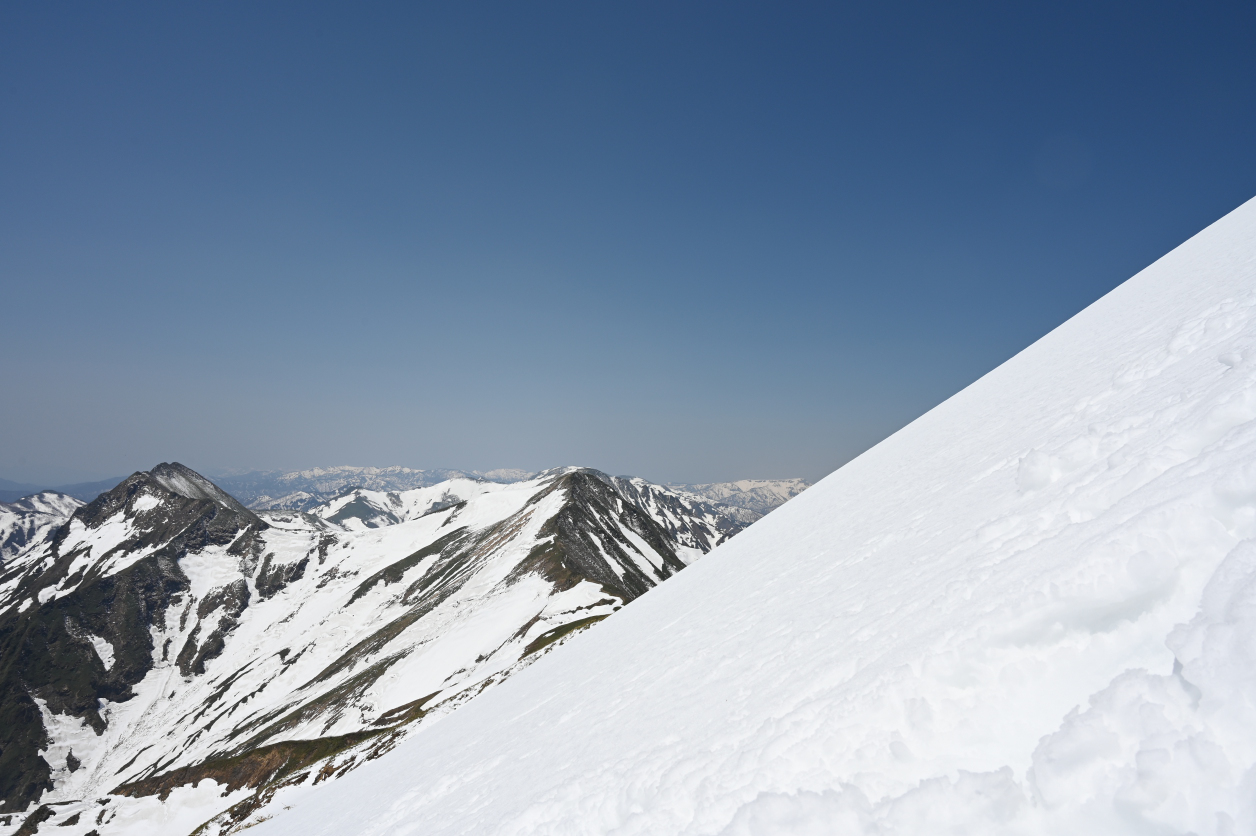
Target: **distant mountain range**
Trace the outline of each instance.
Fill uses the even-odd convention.
[[[514,469],[501,469],[484,472],[443,469],[413,469],[399,466],[383,467],[336,466],[291,472],[275,471],[254,471],[242,474],[218,477],[216,482],[250,508],[257,510],[307,510],[328,501],[352,488],[380,491],[403,491],[428,487],[452,479],[478,480],[506,484],[524,480],[536,475],[530,472]]]
[[[783,479],[779,480],[741,480],[733,482],[698,484],[686,484],[668,483],[668,487],[693,494],[724,506],[735,508],[750,513],[734,514],[743,522],[747,524],[756,520],[805,490],[811,484],[801,479]]]
[[[535,473],[517,469],[499,469],[488,471],[440,469],[415,469],[397,466],[385,467],[338,466],[297,471],[255,471],[218,477],[214,482],[252,510],[307,510],[323,504],[354,488],[386,492],[404,491],[431,486],[450,479],[465,479],[507,484],[534,478]],[[750,524],[806,489],[810,484],[802,479],[742,480],[733,482],[694,484],[668,483],[667,488],[686,492],[726,507],[728,514],[743,524]],[[55,491],[87,503],[122,482],[120,478],[52,487],[0,480],[0,503],[9,503],[42,491]]]

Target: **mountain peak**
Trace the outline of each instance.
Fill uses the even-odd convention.
[[[148,472],[152,480],[171,492],[189,499],[206,499],[224,505],[238,505],[235,499],[200,474],[177,462],[171,463],[160,463]]]
[[[189,515],[200,515],[205,502],[225,512],[224,518],[217,523],[216,528],[233,527],[237,529],[249,526],[265,528],[266,524],[253,512],[201,474],[177,462],[162,462],[148,471],[136,472],[80,509],[74,516],[90,528],[95,528],[120,514],[130,517],[151,517],[161,507],[164,515],[177,517],[187,524]]]

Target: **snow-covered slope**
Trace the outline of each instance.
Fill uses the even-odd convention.
[[[281,783],[314,786],[388,750],[408,734],[511,675],[652,588],[741,529],[712,506],[639,480],[620,480],[589,469],[564,468],[508,485],[464,478],[397,494],[357,490],[311,512],[253,512],[203,477],[178,464],[164,464],[129,479],[82,509],[37,548],[29,547],[0,573],[0,834],[46,816],[61,834],[184,834],[222,812],[210,832],[231,830],[250,816]]]
[[[6,504],[0,502],[0,568],[7,562],[20,557],[26,549],[43,541],[51,531],[66,522],[76,509],[85,503],[77,499],[54,491],[43,491]]]
[[[1253,201],[1221,220],[987,376],[791,501],[674,579],[483,697],[324,790],[284,789],[252,836],[347,834],[1065,834],[1250,834],[1256,832],[1256,209]]]
[[[688,492],[720,505],[742,509],[747,512],[738,517],[748,524],[762,517],[809,487],[809,483],[801,479],[784,479],[780,480],[740,480],[733,482],[698,484],[669,484],[669,487]]]

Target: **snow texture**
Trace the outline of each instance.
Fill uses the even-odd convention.
[[[1250,834],[1256,831],[1256,251],[1256,202],[1250,202],[1189,241],[993,372],[768,516],[687,570],[515,677],[332,785],[294,799],[249,834],[727,834]]]

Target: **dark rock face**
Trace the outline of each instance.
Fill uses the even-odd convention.
[[[539,545],[515,571],[516,577],[535,571],[554,583],[558,590],[569,589],[584,580],[591,581],[628,603],[685,567],[676,553],[666,531],[620,490],[614,479],[596,471],[580,470],[563,476],[554,482],[550,490],[567,490],[567,500],[562,510],[548,521],[540,532],[550,540]],[[623,538],[616,521],[646,541],[665,561],[649,575],[628,554],[631,545]],[[615,562],[618,572],[607,563],[607,556]]]
[[[39,807],[27,817],[17,831],[14,836],[32,836],[37,833],[41,824],[52,818],[55,814],[54,810],[50,806],[44,805]]]
[[[98,710],[99,699],[122,702],[133,697],[132,689],[152,668],[154,650],[150,629],[190,588],[178,562],[184,555],[211,545],[230,546],[229,552],[247,558],[256,534],[267,526],[257,516],[194,472],[178,464],[162,464],[147,473],[137,473],[81,509],[55,533],[39,571],[31,571],[20,583],[8,603],[19,603],[0,615],[0,810],[24,809],[50,787],[50,767],[38,753],[48,744],[37,699],[43,700],[51,712],[80,718],[101,734],[105,723]],[[95,554],[72,537],[72,531],[92,531],[126,522],[129,536],[103,554]],[[107,671],[87,634],[105,639],[114,649],[113,663]],[[221,650],[221,633],[215,633],[193,657],[192,667]],[[110,565],[111,558],[140,552],[146,556],[115,571]],[[244,607],[237,597],[223,600],[224,607]]]
[[[642,480],[619,477],[605,477],[625,499],[632,503],[663,529],[667,540],[681,543],[707,551],[745,528],[750,523],[729,515],[730,508],[707,502],[689,502],[670,492]],[[695,515],[711,520],[710,530],[693,522]]]
[[[255,581],[258,592],[263,599],[272,597],[290,584],[302,578],[308,563],[308,556],[293,564],[281,565],[271,563],[273,555],[267,554],[263,559],[262,564],[258,571]]]
[[[140,681],[151,667],[152,643],[148,628],[155,618],[162,617],[173,596],[187,589],[187,581],[173,559],[156,554],[115,575],[89,580],[67,595],[21,613],[0,616],[0,658],[6,661],[0,673],[0,792],[6,810],[21,809],[49,787],[50,768],[37,752],[46,746],[42,716],[33,698],[44,699],[50,711],[82,718],[100,734],[105,724],[98,711],[98,700],[124,701],[132,696],[131,686]],[[84,633],[88,632],[106,638],[115,648],[115,662],[108,672]]]
[[[238,624],[238,618],[248,605],[250,594],[247,584],[241,579],[212,591],[201,600],[197,607],[198,620],[175,661],[184,677],[204,673],[206,662],[220,655],[225,648],[225,638]],[[202,632],[202,621],[217,613],[219,617],[215,627],[198,647],[197,641]]]

